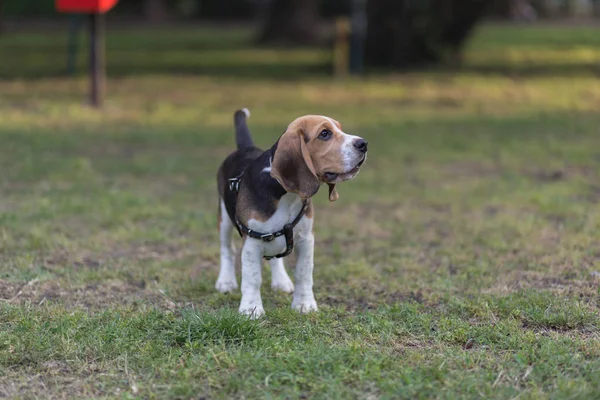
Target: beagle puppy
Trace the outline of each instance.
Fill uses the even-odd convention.
[[[313,223],[313,207],[310,200],[317,192],[322,183],[329,185],[329,201],[336,201],[339,197],[334,185],[356,177],[367,156],[367,143],[363,138],[344,133],[339,122],[326,116],[306,115],[292,121],[276,143],[265,152],[254,146],[246,121],[250,114],[246,108],[235,112],[234,116],[237,150],[228,156],[221,165],[217,174],[218,191],[219,195],[220,271],[215,288],[224,294],[238,288],[235,272],[235,252],[232,239],[234,227],[244,239],[241,254],[242,273],[241,288],[242,296],[239,311],[255,318],[264,314],[260,290],[262,279],[261,275],[262,257],[268,259],[271,267],[273,289],[293,294],[292,308],[304,313],[318,310],[313,291],[313,256],[314,246]],[[286,272],[282,258],[291,252],[294,242],[297,258],[295,273],[295,286]]]

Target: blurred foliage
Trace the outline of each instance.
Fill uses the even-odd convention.
[[[173,16],[197,18],[240,20],[254,18],[261,6],[269,4],[270,0],[163,0],[165,6]],[[12,17],[50,17],[56,14],[53,0],[8,0],[2,6],[2,11],[5,16]],[[322,17],[329,18],[350,13],[352,6],[353,0],[319,0],[319,12]],[[573,2],[568,0],[530,0],[531,5],[541,17],[550,16],[549,6],[564,14],[568,14]],[[118,5],[110,14],[143,17],[145,7],[149,0],[120,0]],[[497,18],[510,18],[512,0],[488,0],[487,15]],[[417,8],[430,3],[426,0],[411,1],[411,6]],[[599,4],[600,0],[590,0],[594,4]],[[446,2],[439,1],[438,5],[443,7]]]
[[[260,5],[268,2],[264,0],[229,0],[225,1],[215,0],[165,0],[164,3],[167,9],[174,15],[198,18],[221,19],[246,19],[253,18]],[[10,17],[36,17],[45,16],[50,17],[56,14],[53,0],[15,0],[5,2],[3,9],[4,15]],[[110,12],[113,14],[127,16],[143,16],[147,0],[120,0],[117,6]],[[323,17],[331,17],[336,15],[349,13],[352,0],[321,0],[319,10]]]
[[[2,5],[2,11],[5,16],[33,16],[50,15],[55,13],[54,2],[45,0],[26,0],[16,1],[5,1]]]
[[[475,26],[484,18],[486,9],[490,5],[484,0],[449,0],[441,4],[430,0],[415,2],[408,0],[372,0],[367,3],[366,10],[367,25],[365,62],[370,65],[379,67],[406,68],[419,68],[439,64],[449,64],[456,65],[460,63],[462,47],[470,36]]]

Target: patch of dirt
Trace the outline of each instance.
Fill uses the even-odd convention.
[[[584,201],[592,204],[596,204],[600,203],[600,186],[594,184],[590,184],[587,190],[587,193],[573,196],[573,199],[576,200]]]
[[[99,254],[80,253],[72,254],[65,251],[59,251],[41,259],[41,261],[45,268],[60,276],[62,274],[57,270],[62,267],[69,266],[75,270],[100,268],[109,261],[121,260],[125,260],[133,262],[144,261],[169,261],[178,260],[194,254],[192,249],[188,247],[171,244],[155,243],[157,244],[144,244],[137,246],[133,246],[126,248],[114,249],[105,253]]]
[[[406,338],[398,338],[386,344],[392,352],[402,356],[406,354],[410,350],[422,350],[426,349],[430,351],[440,351],[440,345],[431,340],[424,340],[416,338]]]
[[[384,305],[392,305],[397,303],[414,302],[421,304],[429,304],[427,297],[427,293],[424,294],[422,290],[406,292],[392,291],[388,291],[381,289],[374,290],[364,289],[371,295],[362,295],[354,296],[350,293],[339,295],[330,292],[326,296],[320,297],[319,301],[332,307],[341,307],[348,311],[355,311],[372,310]]]
[[[7,301],[15,297],[22,286],[25,286],[21,283],[22,284],[13,283],[2,280],[0,280],[0,299]]]
[[[36,367],[35,372],[28,369],[7,370],[0,379],[0,398],[34,398],[57,399],[88,398],[95,398],[107,394],[98,383],[98,376],[106,377],[108,375],[93,363],[88,365],[83,369],[74,370],[65,361],[47,361]]]
[[[563,276],[552,276],[534,271],[515,271],[505,275],[495,286],[483,291],[483,293],[498,294],[506,294],[525,289],[536,289],[547,290],[562,294],[574,295],[583,298],[593,298],[597,296],[600,280],[596,279],[592,276],[587,280],[577,279],[572,274],[563,274]]]
[[[594,177],[595,173],[595,169],[588,166],[566,166],[568,167],[554,169],[542,170],[541,169],[525,171],[524,173],[532,178],[532,179],[542,183],[551,183],[570,179],[577,176],[585,177],[587,178]]]
[[[173,244],[159,243],[155,243],[153,244],[147,244],[129,248],[116,250],[109,254],[109,258],[116,259],[124,258],[130,260],[143,261],[150,260],[163,261],[180,259],[191,254],[190,251],[186,252],[185,249]]]
[[[440,172],[444,175],[445,178],[454,177],[479,178],[497,177],[501,175],[503,171],[502,166],[497,164],[487,163],[479,161],[456,161],[458,162],[449,163],[444,165],[440,168]]]
[[[73,287],[68,287],[58,282],[44,282],[32,281],[24,284],[0,280],[0,302],[16,304],[30,303],[40,305],[46,302],[55,302],[63,304],[69,308],[101,309],[115,304],[124,305],[137,305],[141,303],[150,304],[158,308],[170,310],[176,308],[176,304],[160,292],[158,288],[153,289],[154,285],[149,285],[145,282],[124,282],[115,280]]]
[[[55,270],[55,266],[59,266],[72,265],[77,269],[81,269],[86,268],[91,269],[100,267],[104,261],[88,255],[84,256],[75,256],[71,255],[64,251],[61,251],[56,253],[49,257],[43,259],[43,264],[50,270]]]
[[[535,180],[540,182],[547,183],[559,181],[567,179],[567,175],[566,171],[560,170],[539,170],[531,173],[531,177]]]
[[[593,340],[599,340],[600,336],[596,331],[586,327],[578,326],[555,326],[541,327],[524,321],[521,327],[525,330],[531,330],[537,335],[547,337],[568,337],[572,339]]]

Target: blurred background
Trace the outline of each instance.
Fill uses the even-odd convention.
[[[479,25],[490,21],[501,22],[551,24],[595,23],[600,14],[600,2],[593,0],[445,0],[440,2],[427,0],[237,0],[121,0],[106,16],[108,27],[108,68],[111,75],[165,72],[169,73],[271,75],[290,77],[311,74],[327,75],[333,72],[332,63],[344,61],[351,72],[360,73],[364,68],[417,69],[442,65],[455,67],[462,64],[463,49]],[[85,72],[82,64],[86,59],[87,43],[84,38],[89,21],[82,15],[57,13],[54,2],[49,0],[3,0],[0,4],[0,30],[2,37],[0,78],[53,76]],[[262,57],[256,53],[237,58],[234,52],[215,52],[210,51],[256,46],[273,47],[281,50]],[[317,48],[324,51],[291,55],[286,53],[290,46]],[[293,56],[285,62],[273,62],[280,54]],[[36,37],[22,34],[44,32]],[[341,53],[335,56],[336,42]],[[343,74],[343,66],[337,70]]]
[[[398,397],[440,397],[513,398],[519,395],[597,398],[600,247],[600,0],[121,0],[101,18],[93,18],[105,38],[96,42],[99,61],[101,107],[90,107],[90,15],[56,13],[53,0],[0,0],[0,305],[0,341],[0,397],[98,397],[119,391],[159,398],[232,397]],[[315,196],[315,293],[321,314],[304,318],[289,312],[290,296],[270,290],[268,268],[263,274],[263,298],[268,317],[258,334],[281,341],[255,345],[235,317],[241,293],[222,295],[214,289],[219,263],[216,176],[218,165],[234,148],[233,112],[243,106],[251,110],[249,125],[258,146],[269,148],[294,118],[306,114],[327,115],[341,121],[344,131],[369,140],[369,158],[356,179],[337,186],[341,199],[330,204],[324,188]],[[181,346],[172,348],[170,311],[192,309],[201,316],[181,320]],[[223,328],[241,348],[220,347]],[[218,316],[205,324],[205,312]],[[203,347],[211,336],[218,345]],[[199,329],[193,342],[190,325]],[[286,265],[293,274],[293,255]]]

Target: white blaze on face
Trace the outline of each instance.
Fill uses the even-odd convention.
[[[354,142],[358,139],[360,139],[360,137],[353,135],[347,134],[338,128],[336,123],[329,117],[323,116],[332,126],[334,131],[341,135],[344,139],[340,149],[345,171],[348,172],[354,168],[360,161],[363,156],[363,154],[357,151],[354,146]]]
[[[359,163],[363,156],[363,154],[357,151],[354,146],[354,142],[358,139],[361,139],[357,136],[351,135],[346,135],[341,151],[342,151],[342,157],[346,171],[349,171],[355,167]]]

